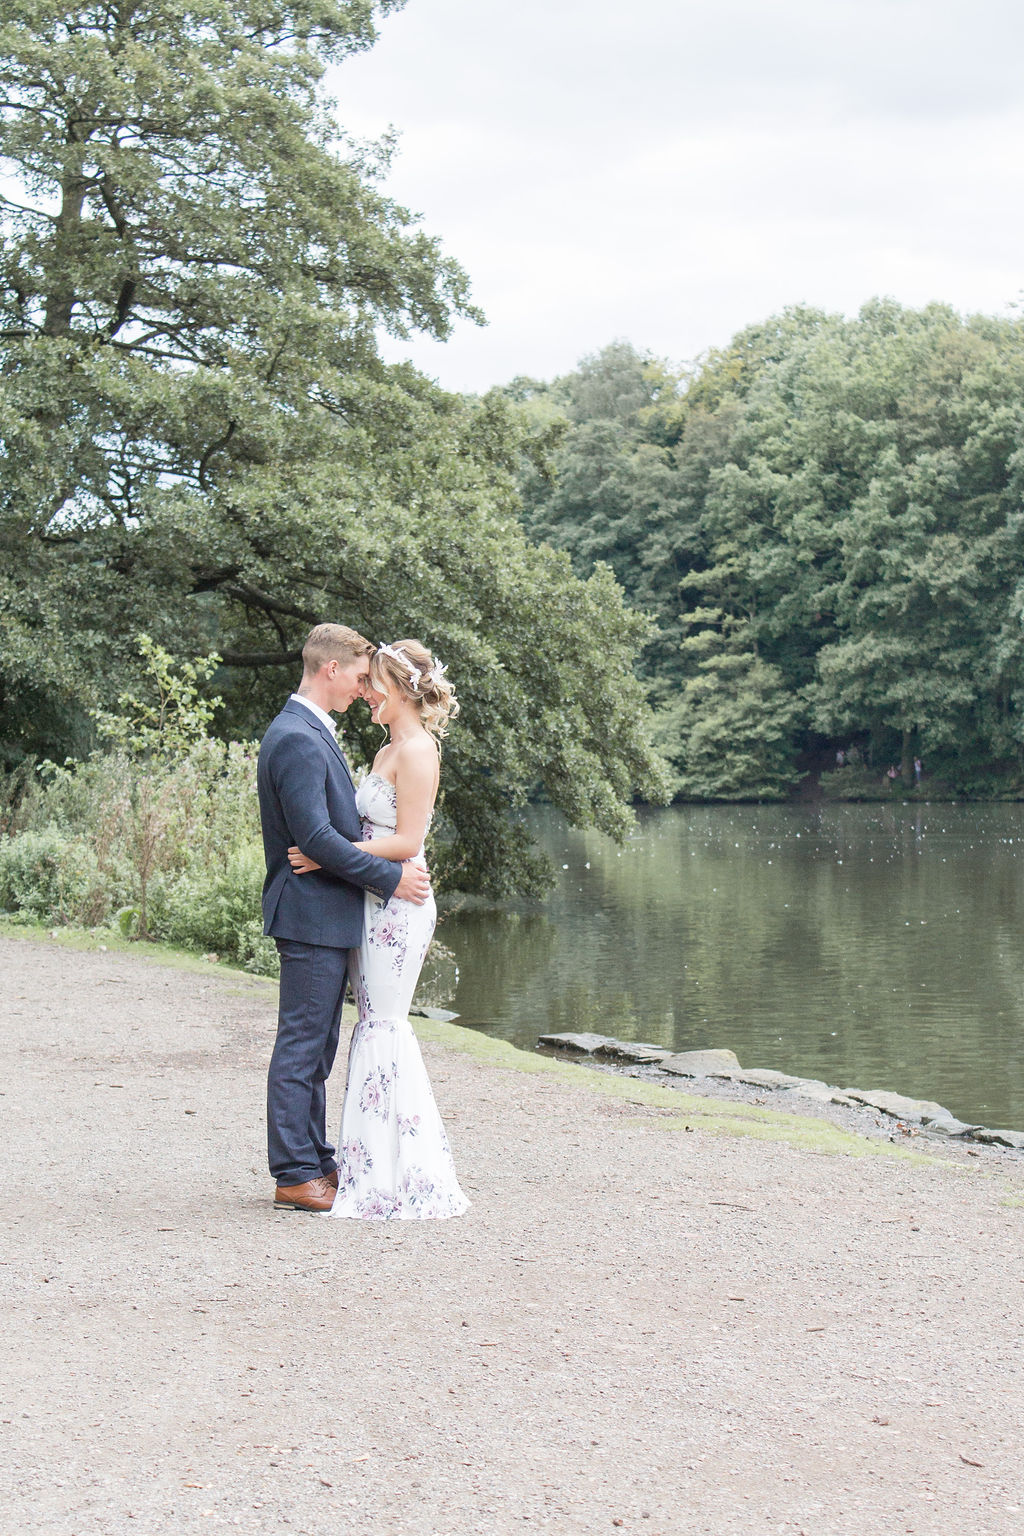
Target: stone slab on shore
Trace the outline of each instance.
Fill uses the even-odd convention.
[[[745,1071],[741,1069],[731,1074],[732,1080],[753,1086],[777,1089],[786,1089],[800,1086],[807,1081],[794,1076],[770,1069],[750,1069]]]
[[[964,1122],[951,1115],[945,1115],[929,1120],[927,1128],[930,1133],[958,1139],[973,1138],[975,1134],[985,1129],[978,1125]]]
[[[719,1049],[709,1049],[675,1053],[660,1062],[660,1070],[687,1077],[728,1076],[740,1068],[739,1060],[731,1050]]]
[[[971,1138],[983,1143],[1008,1147],[1017,1150],[1024,1150],[1024,1133],[1007,1129],[975,1128],[970,1131]]]
[[[263,1158],[263,1092],[277,1005],[273,986],[197,962],[176,971],[140,956],[0,938],[0,1128],[8,1171],[0,1276],[4,1405],[0,1430],[0,1531],[37,1536],[171,1536],[240,1531],[250,1536],[499,1536],[542,1530],[557,1536],[884,1536],[962,1531],[1018,1536],[1024,1519],[1024,1374],[1021,1370],[1019,1251],[1024,1230],[1024,1164],[1007,1148],[875,1143],[791,1110],[800,1100],[754,1088],[781,1109],[713,1099],[666,1075],[656,1082],[525,1052],[440,1020],[416,1025],[472,1211],[454,1223],[340,1223],[274,1210]],[[330,1123],[338,1120],[342,1071],[330,1085]]]
[[[893,1118],[922,1124],[950,1118],[950,1112],[944,1107],[932,1101],[917,1100],[897,1093],[884,1090],[873,1090],[865,1091],[847,1087],[844,1092],[848,1098],[876,1109]]]
[[[860,1106],[877,1111],[903,1125],[912,1125],[938,1135],[1024,1151],[1024,1132],[987,1128],[959,1121],[949,1110],[935,1102],[915,1099],[887,1090],[839,1089],[820,1080],[810,1080],[767,1069],[742,1069],[733,1051],[725,1049],[706,1049],[666,1055],[650,1062],[658,1071],[696,1079],[704,1077],[760,1088],[821,1103],[851,1108]],[[537,1044],[551,1051],[585,1055],[596,1058],[628,1060],[620,1041],[593,1033],[584,1036],[568,1033],[542,1035]],[[586,1040],[585,1049],[577,1043]]]
[[[673,1055],[671,1051],[653,1044],[625,1041],[595,1033],[583,1032],[551,1035],[540,1035],[538,1045],[542,1048],[549,1046],[556,1050],[568,1050],[576,1054],[585,1056],[590,1055],[623,1062],[662,1063]]]

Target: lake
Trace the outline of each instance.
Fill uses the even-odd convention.
[[[589,1030],[678,1049],[730,1047],[745,1067],[768,1067],[845,1086],[884,1088],[938,1101],[966,1121],[1024,1129],[1024,806],[1018,805],[894,805],[675,807],[643,811],[630,842],[621,849],[599,834],[574,832],[553,810],[534,810],[530,821],[559,874],[550,898],[498,908],[466,902],[446,913],[437,937],[454,952],[460,974],[451,1004],[464,1022],[532,1050],[540,1033]]]

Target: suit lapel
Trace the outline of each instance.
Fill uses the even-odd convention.
[[[339,745],[333,732],[314,716],[311,711],[289,699],[284,706],[284,711],[296,715],[313,729],[318,732],[339,760],[354,790],[354,781],[345,755]]]
[[[333,750],[343,767],[350,782],[354,785],[346,756],[340,747],[334,734],[319,722],[314,721],[322,736]]]

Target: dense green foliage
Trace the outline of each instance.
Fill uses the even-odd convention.
[[[568,550],[582,575],[602,560],[659,624],[643,660],[659,709],[663,743],[677,770],[677,791],[691,797],[781,794],[797,775],[801,756],[852,743],[877,766],[895,760],[909,777],[914,754],[960,791],[1018,782],[1024,762],[1024,325],[1015,320],[960,316],[937,304],[917,313],[875,301],[853,321],[799,309],[744,332],[685,377],[619,343],[549,387],[520,380],[509,391],[548,434],[560,417],[566,426],[544,474],[529,464],[521,472],[529,531]]]
[[[144,634],[138,646],[145,658],[145,675],[138,689],[121,695],[115,712],[96,712],[105,747],[82,761],[34,765],[27,759],[0,783],[0,911],[31,922],[118,927],[125,937],[157,938],[219,955],[265,975],[277,971],[275,945],[263,937],[259,906],[264,868],[256,803],[254,745],[226,744],[207,735],[215,704],[198,691],[218,658],[176,665],[170,655]]]
[[[5,836],[0,839],[0,910],[31,922],[118,927],[126,937],[148,937],[216,954],[262,974],[276,971],[274,944],[263,938],[259,907],[264,868],[255,803],[255,749],[202,738],[186,750],[153,761],[120,751],[93,754],[87,761],[32,774],[27,784],[7,783]]]
[[[622,832],[637,785],[657,787],[659,770],[632,658],[648,630],[604,572],[581,582],[565,557],[528,542],[516,518],[515,466],[531,439],[504,399],[464,400],[443,393],[407,366],[385,367],[376,350],[376,331],[447,333],[454,314],[473,314],[463,273],[377,186],[390,151],[343,142],[320,88],[325,63],[369,45],[387,0],[129,0],[117,6],[28,0],[0,24],[0,164],[22,193],[0,200],[0,754],[10,765],[27,753],[86,756],[94,742],[92,711],[110,708],[146,665],[135,639],[143,631],[179,658],[217,653],[224,664],[209,686],[225,701],[217,729],[240,740],[257,736],[295,682],[300,641],[314,621],[350,622],[375,639],[418,634],[445,659],[464,706],[446,754],[444,814],[454,837],[438,854],[438,874],[493,893],[531,886],[541,874],[510,811],[541,785],[573,820]],[[357,746],[369,723],[358,708],[348,726]]]

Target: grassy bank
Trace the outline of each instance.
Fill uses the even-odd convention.
[[[257,975],[217,959],[161,942],[128,939],[117,929],[101,926],[86,929],[74,926],[52,927],[41,924],[21,921],[6,914],[0,914],[0,938],[32,940],[79,952],[109,951],[130,954],[151,963],[186,971],[221,976],[235,976],[248,982],[276,989],[276,979]]]

